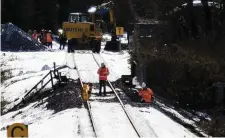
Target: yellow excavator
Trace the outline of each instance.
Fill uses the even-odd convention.
[[[113,1],[109,1],[108,3],[104,3],[98,6],[96,6],[96,9],[95,14],[105,15],[103,14],[107,13],[108,13],[108,14],[110,18],[111,29],[107,31],[111,33],[111,41],[107,41],[105,46],[104,50],[109,51],[117,52],[121,51],[121,45],[120,41],[117,40],[117,36],[122,36],[124,33],[124,27],[117,27],[116,23],[115,8],[115,3],[114,5]]]

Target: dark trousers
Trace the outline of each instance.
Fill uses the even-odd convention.
[[[104,89],[104,96],[106,93],[106,80],[100,80],[99,85],[100,83],[99,93],[101,96],[102,92],[101,93],[102,90],[102,86]]]
[[[60,51],[61,49],[61,48],[64,49],[65,45],[65,42],[62,42],[61,40],[60,44]],[[62,46],[64,47],[62,47],[61,46]]]
[[[50,48],[52,48],[52,42],[47,42],[47,46]]]

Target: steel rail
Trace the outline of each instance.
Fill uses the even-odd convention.
[[[108,83],[116,96],[119,101],[121,106],[123,109],[123,110],[125,113],[127,117],[135,131],[138,137],[141,137],[139,133],[132,120],[125,107],[122,101],[118,95],[116,91],[112,85],[110,81],[107,80]],[[96,59],[94,55],[94,53],[92,53],[92,55],[95,61],[100,68],[100,65]]]
[[[96,126],[93,120],[94,120],[93,117],[93,115],[91,109],[90,103],[87,99],[87,103],[86,101],[87,105],[88,111],[90,118],[91,123],[93,128],[94,134],[95,132],[95,137],[99,137],[98,136],[96,132]],[[78,67],[75,61],[75,59],[74,54],[76,53],[72,54],[73,55],[72,59],[73,58],[74,65],[75,65],[78,76],[78,79],[81,85],[81,91],[83,87],[83,84],[80,73],[78,69]]]

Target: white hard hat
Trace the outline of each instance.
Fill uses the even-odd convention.
[[[143,81],[142,86],[142,88],[146,87],[146,85]]]
[[[57,31],[61,34],[64,32],[62,31],[64,30],[60,29]]]

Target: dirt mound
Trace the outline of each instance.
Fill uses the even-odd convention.
[[[11,51],[15,52],[20,51],[41,51],[46,49],[46,47],[44,46],[36,40],[35,40],[28,34],[21,29],[11,23],[6,24],[2,25],[1,36],[1,51]]]

